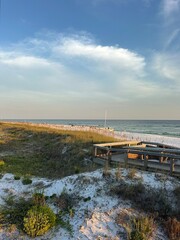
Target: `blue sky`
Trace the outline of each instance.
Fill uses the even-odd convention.
[[[103,118],[106,110],[110,119],[180,119],[180,4],[180,0],[50,0],[1,0],[0,29],[0,118],[51,118],[92,119]]]

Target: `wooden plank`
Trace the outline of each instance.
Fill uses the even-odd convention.
[[[112,146],[110,147],[116,146],[131,145],[136,145],[141,142],[137,141],[124,141],[122,142],[116,142],[106,143],[98,144],[94,144],[94,146],[101,147],[109,147]]]
[[[139,160],[136,160],[128,159],[128,167],[130,165],[134,166],[143,167],[144,169],[144,162]]]
[[[130,149],[134,150],[132,149],[136,150],[149,151],[160,152],[173,153],[180,154],[180,149],[173,149],[159,148],[149,148],[151,147],[146,148],[136,147],[131,146],[127,148]]]
[[[144,155],[146,152],[146,155],[152,156],[163,157],[167,157],[171,158],[180,159],[180,155],[171,154],[159,152],[154,152],[148,151],[150,152],[144,151],[140,151],[132,149],[133,150],[129,149],[131,150],[126,150],[130,153],[138,154],[140,155]]]

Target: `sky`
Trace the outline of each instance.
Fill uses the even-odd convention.
[[[103,119],[106,111],[108,119],[171,119],[180,120],[180,0],[29,0],[0,0],[0,119]]]

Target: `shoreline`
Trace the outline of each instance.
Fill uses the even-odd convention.
[[[167,136],[158,135],[152,134],[136,133],[126,132],[121,132],[115,131],[115,136],[117,136],[119,138],[124,138],[128,140],[135,140],[140,141],[155,142],[162,143],[167,145],[171,145],[171,146],[180,148],[180,138],[173,137]]]

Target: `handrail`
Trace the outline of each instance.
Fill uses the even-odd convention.
[[[173,146],[162,143],[154,142],[145,141],[141,141],[142,144],[149,144],[159,146],[165,147],[171,149],[180,149],[180,148]]]

